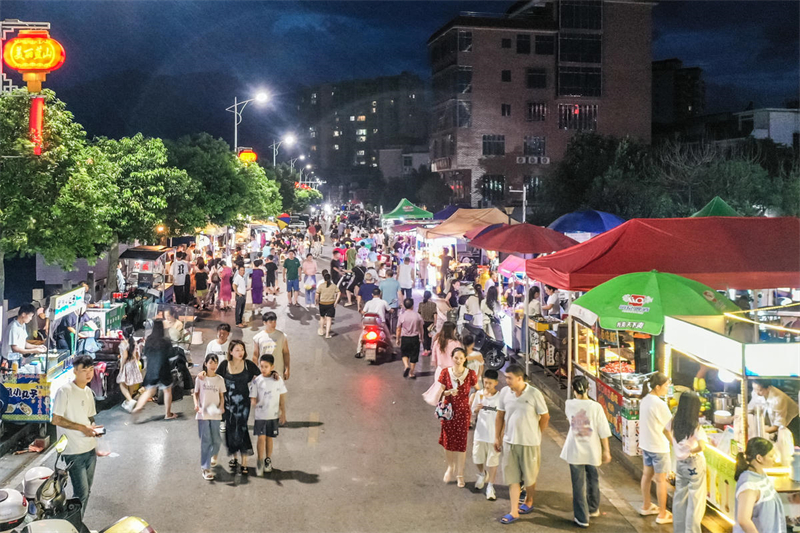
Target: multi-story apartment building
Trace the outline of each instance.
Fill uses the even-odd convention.
[[[705,114],[705,85],[702,75],[702,69],[698,67],[684,67],[681,59],[674,58],[652,62],[653,75],[652,82],[652,121],[654,125],[671,125]]]
[[[428,42],[433,78],[433,108],[430,146],[432,169],[441,173],[453,190],[457,202],[474,205],[520,205],[521,194],[509,194],[509,189],[527,187],[529,204],[535,204],[542,183],[551,176],[571,137],[578,131],[595,131],[605,135],[630,136],[649,143],[651,130],[651,3],[634,0],[621,1],[605,0],[519,1],[504,15],[461,14],[434,33]]]
[[[390,146],[428,144],[428,99],[424,82],[416,75],[404,72],[396,76],[328,83],[302,90],[297,103],[301,142],[318,174],[335,184],[349,184],[348,178],[379,166],[379,151]]]

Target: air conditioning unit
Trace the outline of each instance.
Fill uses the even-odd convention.
[[[516,157],[516,163],[519,164],[525,164],[526,162],[526,157]]]
[[[527,162],[530,164],[538,164],[539,162],[539,157],[537,156],[532,156],[527,158]]]
[[[547,165],[551,164],[550,163],[550,158],[548,157],[541,157],[540,160],[540,164]]]

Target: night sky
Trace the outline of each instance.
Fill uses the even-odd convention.
[[[60,71],[51,74],[46,84],[62,97],[91,135],[122,136],[138,132],[171,138],[192,131],[207,131],[232,143],[232,115],[223,111],[235,98],[248,98],[264,87],[276,95],[273,104],[260,108],[247,108],[240,132],[240,144],[264,149],[272,137],[291,129],[291,111],[285,98],[296,86],[343,79],[397,74],[405,70],[430,78],[426,42],[432,33],[461,11],[503,12],[512,2],[390,2],[354,1],[349,2],[163,1],[52,1],[48,2],[0,0],[0,18],[52,22],[52,35],[64,44],[68,59]],[[778,106],[797,97],[800,84],[798,23],[800,11],[799,2],[691,2],[661,2],[654,8],[653,60],[680,57],[686,66],[702,66],[707,84],[707,111],[739,111],[752,100],[757,107]]]

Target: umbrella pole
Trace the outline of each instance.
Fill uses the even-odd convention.
[[[567,319],[568,327],[568,345],[567,368],[567,399],[572,399],[572,373],[573,369],[572,362],[572,357],[574,326],[573,317],[569,314]]]
[[[524,318],[522,323],[523,329],[522,335],[523,343],[523,351],[525,359],[525,370],[526,376],[529,376],[530,345],[529,326],[529,315],[528,311],[529,307],[530,280],[526,272],[525,277],[525,289],[523,314]]]

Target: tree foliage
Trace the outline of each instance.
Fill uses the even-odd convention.
[[[321,192],[315,189],[297,189],[294,194],[295,198],[294,200],[293,211],[299,213],[304,211],[312,205],[318,205],[323,201],[323,196]]]

